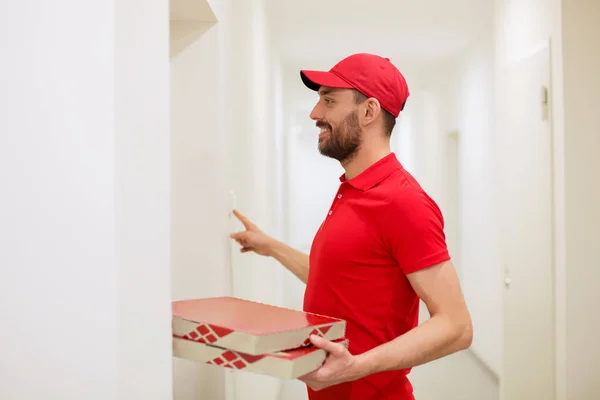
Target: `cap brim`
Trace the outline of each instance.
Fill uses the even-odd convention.
[[[319,71],[301,70],[300,72],[301,78],[304,84],[311,90],[318,91],[321,86],[336,88],[353,88],[353,86],[349,84],[345,81],[334,74],[330,72],[326,71]]]

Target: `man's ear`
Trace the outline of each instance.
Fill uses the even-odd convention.
[[[369,98],[366,102],[366,106],[364,112],[365,123],[368,124],[372,122],[378,117],[381,112],[381,108],[380,104],[378,100],[374,98]]]

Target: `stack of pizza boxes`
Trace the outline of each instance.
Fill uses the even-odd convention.
[[[328,317],[250,301],[232,297],[216,297],[190,300],[176,301],[172,303],[173,353],[175,357],[209,364],[220,367],[229,368],[267,375],[282,379],[295,379],[318,369],[326,359],[327,352],[313,346],[309,338],[312,333],[327,339],[349,346],[345,337],[346,321]]]

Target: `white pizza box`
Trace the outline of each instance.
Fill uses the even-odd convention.
[[[330,340],[345,338],[346,321],[338,319],[231,297],[214,297],[210,298],[176,301],[172,303],[172,335],[190,340],[252,355],[261,355],[294,349],[310,345],[310,335],[314,334]]]
[[[287,351],[261,355],[252,355],[221,348],[191,340],[173,336],[173,357],[204,363],[223,368],[228,368],[265,375],[285,380],[296,379],[318,369],[325,362],[327,351],[311,346]],[[339,340],[338,342],[348,346],[348,340]]]

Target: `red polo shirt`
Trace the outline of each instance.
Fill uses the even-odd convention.
[[[351,354],[359,354],[392,340],[418,325],[419,299],[405,275],[450,259],[443,230],[443,217],[437,205],[401,165],[395,155],[391,153],[348,182],[341,176],[341,184],[328,213],[314,239],[310,253],[310,266],[304,301],[305,311],[341,318],[347,321],[346,336],[349,340]],[[315,392],[308,388],[310,400],[413,400],[413,389],[407,377],[409,370],[378,373],[353,382],[345,383]]]

